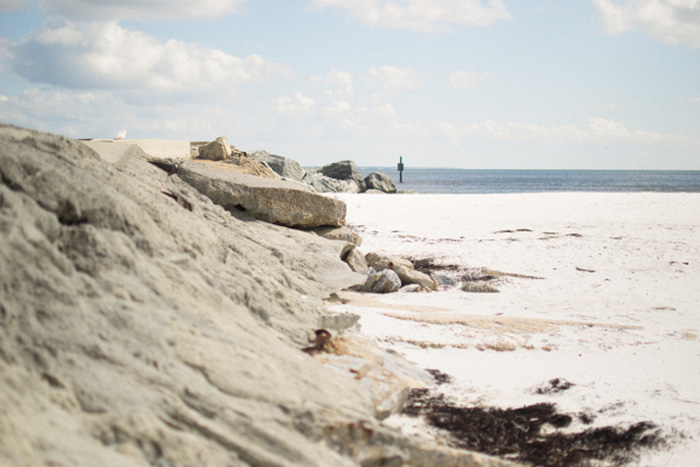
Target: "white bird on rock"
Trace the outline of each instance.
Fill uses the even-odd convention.
[[[114,140],[123,140],[126,138],[127,130],[121,130],[114,136]]]

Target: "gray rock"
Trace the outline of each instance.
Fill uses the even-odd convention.
[[[327,177],[339,180],[355,182],[358,185],[360,193],[365,190],[365,182],[361,175],[357,171],[355,161],[345,160],[343,161],[335,162],[325,166],[320,169],[321,174]]]
[[[198,152],[198,158],[217,161],[229,158],[232,152],[231,147],[226,137],[218,137],[216,140],[205,145],[200,146]]]
[[[312,228],[322,226],[341,226],[345,221],[346,205],[341,201],[306,191],[297,184],[277,179],[272,179],[218,169],[202,163],[187,162],[178,166],[177,175],[208,197],[215,203],[229,210],[244,210],[255,218],[282,225],[301,228]]]
[[[366,278],[352,272],[339,260],[339,243],[264,222],[238,220],[189,185],[135,156],[119,170],[86,146],[66,138],[0,125],[0,448],[0,463],[11,465],[329,465],[348,466],[398,455],[412,465],[507,465],[494,459],[409,438],[379,423],[375,416],[397,407],[382,401],[399,401],[407,386],[379,386],[347,371],[340,371],[299,350],[323,313],[322,298]],[[389,394],[371,392],[386,387]]]
[[[439,286],[446,287],[456,287],[459,285],[458,281],[448,276],[444,275],[433,275],[432,277],[438,282]]]
[[[367,273],[368,276],[366,281],[358,290],[363,292],[378,293],[389,293],[397,291],[401,286],[401,280],[396,272],[390,269],[385,269],[381,271],[377,271],[371,268]]]
[[[320,169],[311,169],[306,171],[303,177],[302,182],[313,188],[316,192],[323,193],[357,193],[362,190],[355,180],[340,180],[323,175],[320,171]]]
[[[429,290],[438,290],[439,286],[438,282],[430,276],[417,270],[404,268],[399,265],[395,268],[397,273],[401,278],[403,284],[419,284]]]
[[[367,254],[365,257],[369,266],[379,271],[391,269],[397,273],[403,285],[414,284],[419,284],[429,290],[438,290],[439,285],[437,281],[428,275],[414,269],[413,265],[410,261],[400,258],[383,255],[373,252]]]
[[[366,186],[366,191],[373,190],[378,190],[385,193],[396,193],[397,189],[391,178],[388,175],[381,172],[373,172],[364,179]]]
[[[318,328],[342,332],[356,325],[360,319],[359,315],[352,313],[342,313],[338,314],[333,314],[321,316],[318,323]]]
[[[135,157],[120,172],[82,144],[63,138],[4,126],[0,128],[0,286],[0,397],[3,422],[0,426],[0,460],[27,465],[143,465],[318,464],[318,459],[347,466],[350,460],[311,441],[295,429],[293,419],[314,407],[347,420],[374,418],[371,402],[350,377],[331,372],[300,351],[306,330],[316,325],[322,297],[365,277],[351,272],[339,259],[338,243],[267,223],[239,221],[180,180]],[[175,198],[190,202],[190,210],[182,206]]]
[[[500,291],[495,287],[491,285],[484,282],[466,282],[462,288],[463,291],[473,293],[499,293]]]
[[[393,269],[396,264],[399,264],[408,269],[414,269],[413,264],[409,260],[397,257],[390,256],[375,252],[371,252],[364,255],[369,266],[379,271],[389,268]]]
[[[345,253],[341,254],[343,261],[345,261],[354,272],[362,273],[367,270],[368,266],[364,256],[354,245]]]
[[[345,226],[342,227],[320,227],[312,230],[322,237],[332,240],[344,241],[359,246],[362,244],[362,238],[355,232],[354,232]]]
[[[304,175],[304,171],[298,162],[288,158],[271,154],[264,150],[258,150],[249,155],[250,157],[260,162],[265,163],[276,173],[282,177],[297,181],[302,181]]]
[[[390,353],[373,345],[367,340],[353,336],[344,336],[331,339],[328,348],[329,353],[323,356],[328,365],[347,373],[361,375],[360,384],[367,389],[369,393],[373,395],[372,403],[375,415],[378,419],[384,419],[400,410],[403,406],[411,388],[423,387],[432,383],[427,373],[407,364],[405,360],[399,356]]]

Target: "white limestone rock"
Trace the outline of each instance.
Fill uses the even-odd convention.
[[[218,137],[216,140],[204,145],[200,146],[198,152],[198,158],[216,161],[224,160],[230,157],[232,153],[231,147],[226,137]]]

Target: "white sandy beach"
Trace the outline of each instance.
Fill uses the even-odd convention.
[[[644,420],[656,423],[674,442],[669,451],[645,452],[638,465],[697,466],[700,445],[700,194],[606,193],[551,193],[504,195],[337,195],[348,204],[348,222],[363,236],[362,252],[376,251],[474,268],[478,267],[542,278],[532,279],[507,276],[497,285],[501,293],[468,293],[457,288],[430,293],[402,293],[369,296],[377,302],[359,301],[333,307],[337,311],[350,311],[361,315],[361,332],[385,347],[399,352],[420,367],[439,370],[453,376],[453,382],[440,388],[461,403],[505,408],[552,401],[564,412],[589,414],[595,418],[591,426],[576,421],[566,430],[577,431],[604,425],[627,425]],[[544,395],[535,392],[556,377],[574,384],[569,390]],[[396,416],[388,421],[409,431],[418,421]]]

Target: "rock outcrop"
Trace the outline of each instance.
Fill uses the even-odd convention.
[[[266,164],[276,173],[281,177],[296,181],[301,182],[304,176],[304,171],[298,162],[285,157],[271,154],[264,150],[258,150],[249,155],[251,158],[258,161]]]
[[[302,182],[310,186],[318,192],[323,193],[333,192],[342,193],[358,193],[366,190],[365,182],[361,175],[356,171],[356,164],[352,161],[341,161],[332,163],[320,168],[311,169],[307,170],[303,177]]]
[[[375,293],[389,293],[396,292],[402,285],[401,279],[395,271],[391,269],[386,269],[379,271],[377,271],[371,267],[367,272],[367,279],[365,283],[357,289],[357,291]]]
[[[378,271],[382,271],[388,269],[395,271],[400,278],[402,285],[418,284],[429,290],[438,290],[439,286],[438,281],[434,279],[429,275],[416,270],[410,261],[400,258],[387,256],[376,253],[368,253],[365,257],[368,265]]]
[[[342,260],[348,264],[348,265],[354,272],[363,273],[367,270],[368,266],[365,258],[355,245],[349,243],[345,250],[341,255]]]
[[[382,465],[398,460],[408,465],[481,466],[507,465],[491,458],[406,437],[376,420],[395,409],[407,383],[384,373],[388,367],[379,364],[366,381],[346,368],[364,353],[337,349],[353,357],[349,364],[334,364],[335,355],[313,357],[300,351],[325,312],[322,300],[332,292],[364,280],[338,259],[343,243],[260,221],[238,219],[185,182],[138,157],[129,157],[118,169],[85,145],[66,138],[0,125],[0,421],[0,465],[174,465]]]
[[[345,226],[337,228],[331,227],[323,227],[312,229],[315,233],[325,238],[332,240],[344,241],[360,247],[362,243],[362,238],[355,232]]]
[[[366,187],[366,190],[377,190],[386,193],[396,193],[397,189],[391,178],[387,175],[381,172],[373,172],[364,179]]]
[[[303,183],[319,193],[358,193],[367,191],[374,193],[397,193],[397,188],[389,176],[380,172],[374,172],[363,179],[357,170],[355,162],[347,160],[332,163],[322,167],[305,170],[294,160],[284,157],[271,154],[264,150],[258,150],[248,156],[252,159],[266,165],[278,175],[286,179]]]
[[[358,188],[357,192],[362,192],[366,190],[364,178],[357,172],[355,162],[348,160],[341,161],[332,163],[325,166],[320,169],[320,173],[325,176],[338,180],[345,181],[356,184]]]
[[[200,146],[198,152],[198,158],[203,159],[217,161],[225,160],[231,156],[232,150],[226,137],[218,137],[216,140],[207,144]]]
[[[346,205],[341,201],[313,193],[300,185],[282,180],[262,178],[228,170],[225,163],[215,166],[192,161],[180,164],[177,168],[177,175],[217,204],[229,210],[241,210],[258,219],[290,227],[309,228],[324,226],[340,227],[345,223]]]
[[[308,169],[303,176],[302,182],[310,187],[318,193],[358,193],[360,190],[358,185],[354,181],[340,180],[323,175],[320,171],[320,169]]]

